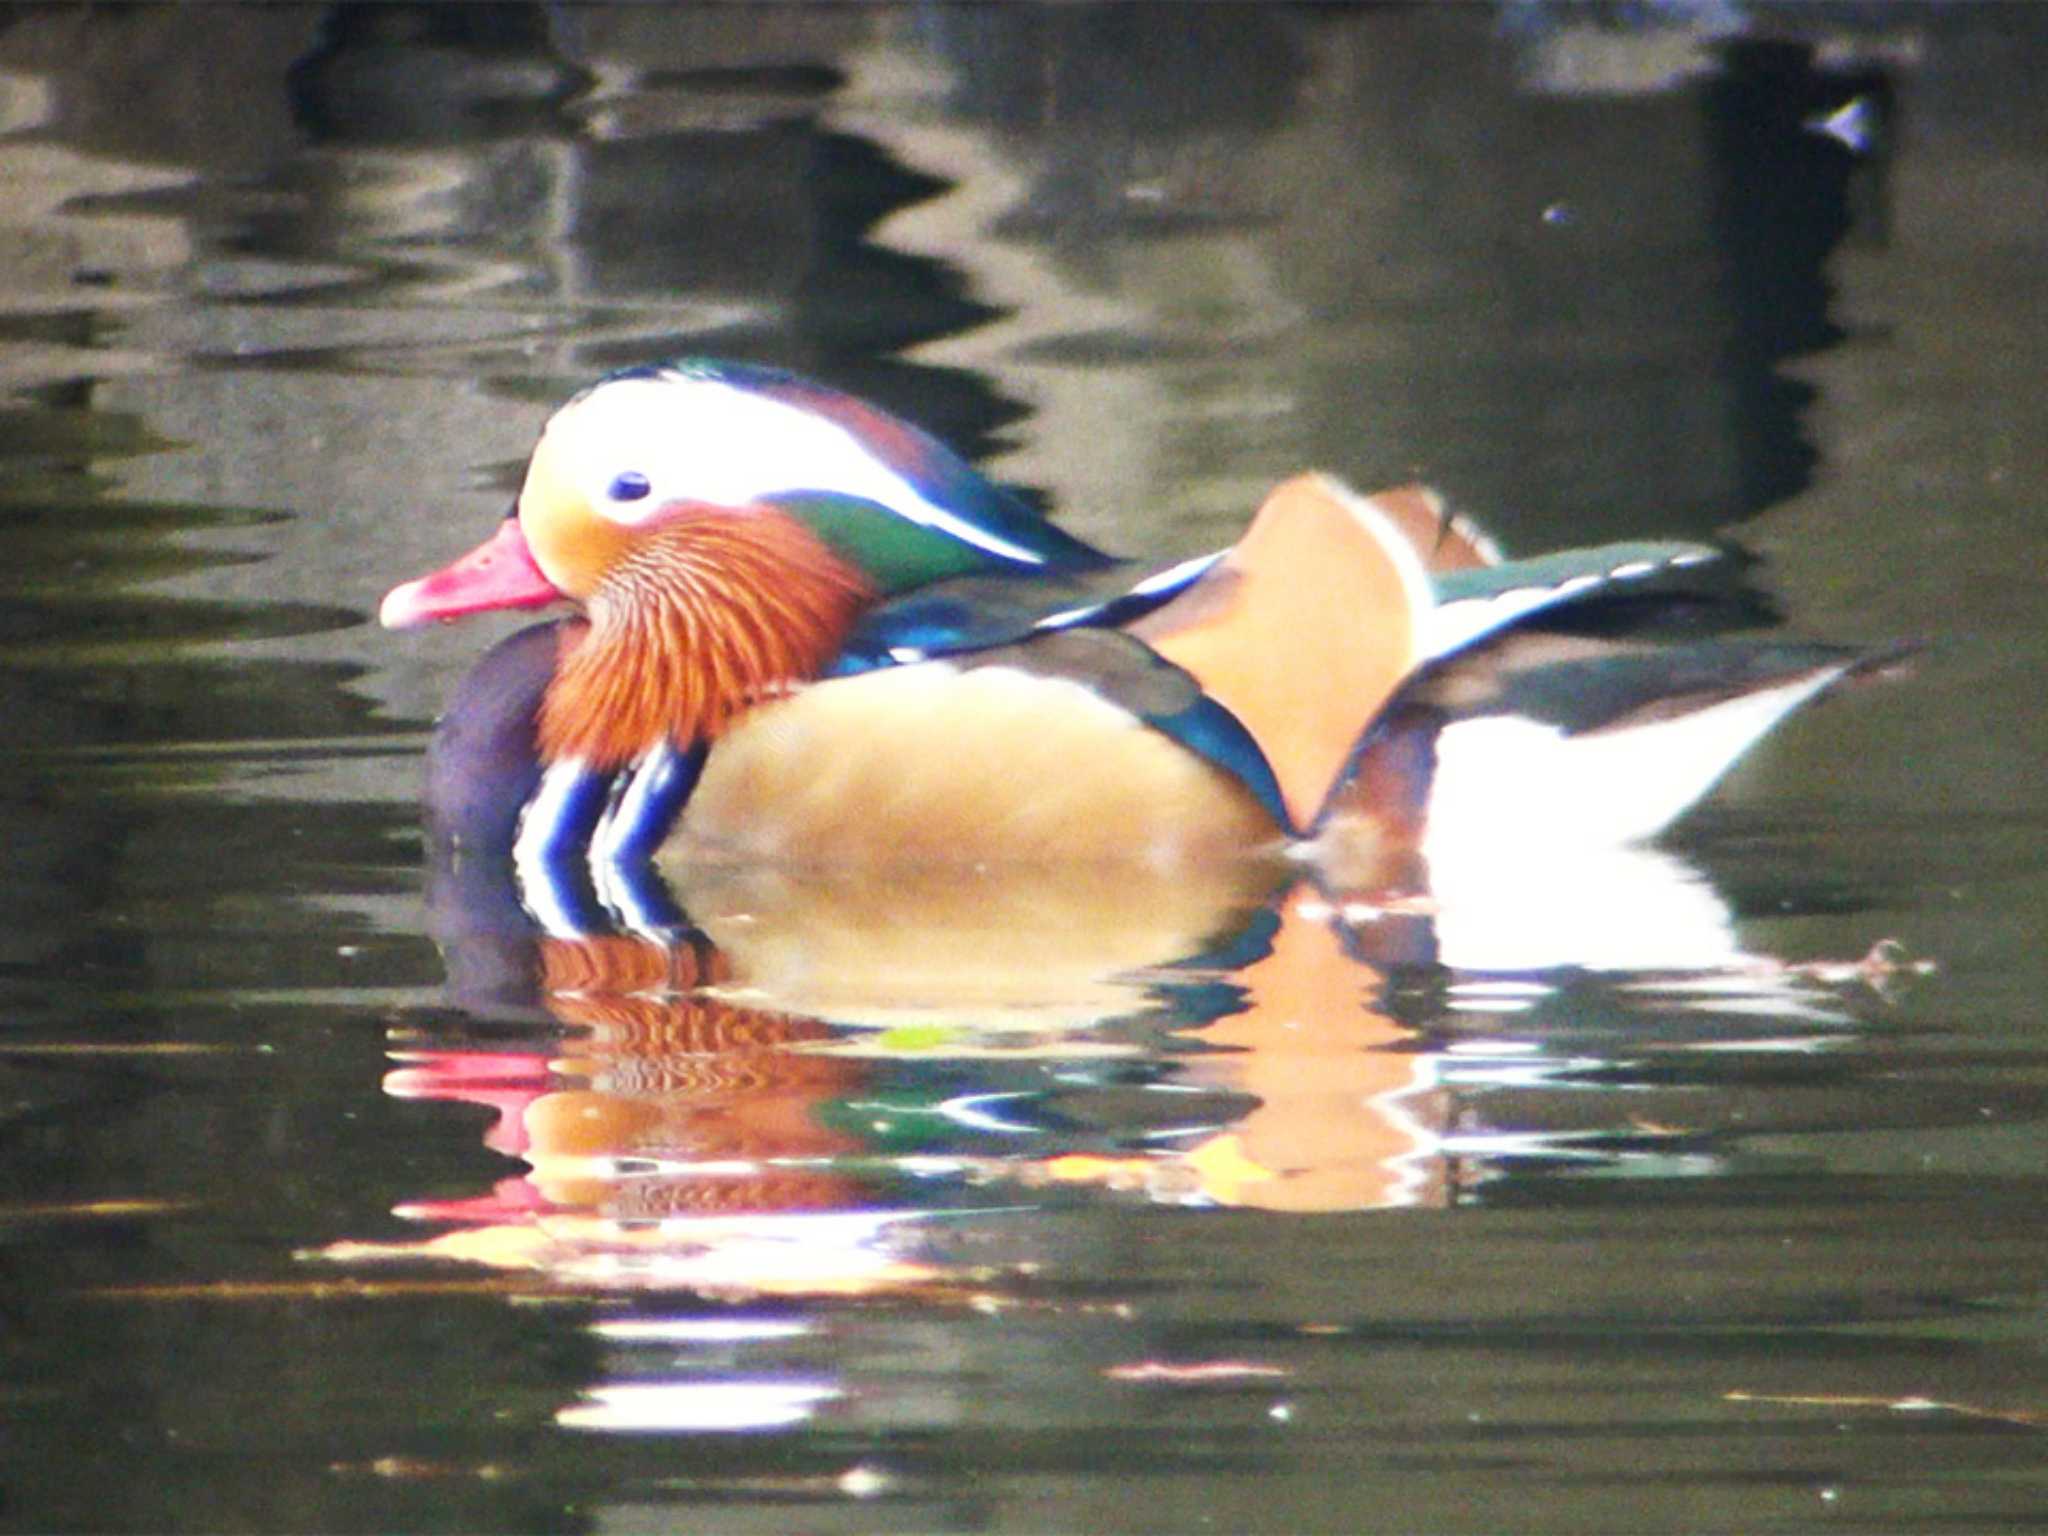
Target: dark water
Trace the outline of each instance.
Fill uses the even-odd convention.
[[[1988,1530],[2048,1525],[2044,747],[2048,254],[2048,11],[1666,4],[1593,11],[1524,3],[1448,8],[23,8],[0,15],[0,837],[0,1523],[15,1530]],[[1470,879],[1435,912],[1378,909],[1336,890],[1045,880],[889,887],[709,876],[682,894],[702,934],[678,950],[526,933],[485,870],[429,870],[415,803],[427,722],[491,631],[388,637],[368,622],[379,594],[487,530],[549,405],[603,368],[689,350],[794,364],[913,415],[1107,545],[1166,557],[1227,539],[1269,482],[1312,463],[1370,485],[1426,475],[1518,549],[1636,534],[1731,539],[1801,632],[1929,642],[1916,673],[1803,716],[1657,850]]]

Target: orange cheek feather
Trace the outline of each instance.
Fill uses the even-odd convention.
[[[640,538],[607,572],[588,600],[590,630],[566,656],[542,703],[538,735],[544,763],[576,758],[603,772],[625,766],[664,740],[683,746],[718,736],[744,710],[816,678],[835,656],[861,610],[874,596],[872,585],[799,523],[770,507],[719,508],[684,507],[639,530]]]

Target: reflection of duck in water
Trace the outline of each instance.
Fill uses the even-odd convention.
[[[677,1287],[813,1294],[911,1288],[933,1280],[932,1271],[897,1257],[881,1237],[897,1212],[871,1210],[870,1181],[851,1170],[865,1144],[831,1122],[828,1107],[859,1092],[864,1065],[811,1050],[833,1033],[823,1021],[727,1003],[702,991],[723,970],[719,955],[702,943],[655,944],[625,935],[556,939],[531,934],[525,949],[509,945],[490,908],[454,912],[443,906],[437,918],[456,970],[477,918],[490,926],[494,996],[517,1010],[529,999],[558,1027],[552,1048],[403,1048],[384,1086],[393,1095],[483,1104],[497,1112],[485,1142],[527,1166],[483,1198],[414,1202],[401,1214],[453,1228],[416,1246],[340,1245],[333,1258],[432,1257],[540,1273],[558,1282],[616,1288]]]
[[[769,370],[695,363],[616,374],[563,407],[537,446],[514,516],[474,554],[389,594],[383,616],[391,626],[573,600],[584,616],[508,642],[467,683],[444,728],[467,780],[444,791],[448,833],[472,846],[516,836],[528,901],[557,933],[596,927],[595,894],[639,927],[673,920],[645,867],[764,862],[804,865],[1119,862],[1173,867],[1288,851],[1367,889],[1418,885],[1413,856],[1455,858],[1474,845],[1624,841],[1653,833],[1706,791],[1742,750],[1786,713],[1874,659],[1832,648],[1716,638],[1655,643],[1656,621],[1699,603],[1711,549],[1628,543],[1510,563],[1418,489],[1363,496],[1314,475],[1276,489],[1233,549],[1151,574],[1133,573],[1052,527],[914,428],[830,390]]]
[[[484,885],[441,848],[431,904],[457,992],[495,1044],[409,1038],[385,1087],[394,1094],[487,1104],[499,1114],[486,1142],[528,1166],[484,1198],[414,1202],[405,1214],[452,1228],[415,1244],[330,1249],[333,1258],[434,1257],[534,1273],[557,1285],[815,1295],[950,1291],[978,1271],[919,1233],[1050,1187],[1101,1189],[1115,1198],[1307,1212],[1453,1203],[1501,1158],[1643,1156],[1678,1138],[1628,1117],[1642,1094],[1542,1093],[1546,1070],[1586,1071],[1589,1046],[1665,1052],[1771,1038],[1771,1048],[1818,1048],[1850,1025],[1838,997],[1743,953],[1713,892],[1679,861],[1657,853],[1605,861],[1591,890],[1489,897],[1474,907],[1329,898],[1309,880],[1280,891],[1246,883],[1241,863],[1176,872],[1132,867],[1110,900],[1087,865],[1010,872],[853,870],[799,880],[775,871],[719,869],[680,892],[703,924],[687,936],[543,935]],[[1720,1018],[1692,998],[1681,1016],[1643,989],[1705,983],[1728,1005]],[[1611,936],[1631,915],[1654,912],[1656,947],[1621,952]],[[1531,932],[1527,912],[1572,902],[1580,944],[1555,920]],[[1504,1125],[1483,1106],[1503,1084],[1513,1107]]]

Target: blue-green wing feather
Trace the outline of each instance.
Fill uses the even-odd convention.
[[[883,603],[864,615],[845,645],[837,672],[858,671],[896,662],[962,654],[1014,643],[1037,633],[1073,629],[1115,629],[1154,609],[1187,587],[1212,561],[1186,563],[1133,581],[1131,566],[1120,564],[1085,572],[969,576],[937,581]]]
[[[1721,559],[1719,550],[1695,543],[1636,541],[1562,551],[1521,560],[1439,574],[1432,579],[1438,604],[1426,620],[1423,653],[1433,658],[1448,655],[1532,615],[1590,599],[1681,584],[1694,572]]]

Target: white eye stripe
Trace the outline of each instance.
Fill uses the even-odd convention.
[[[614,523],[634,527],[680,499],[736,507],[782,491],[828,490],[876,502],[919,524],[934,527],[990,552],[1036,564],[1042,557],[938,506],[872,454],[851,432],[795,405],[714,381],[674,377],[622,379],[600,386],[556,415],[546,434],[571,483],[580,487],[591,506]],[[629,474],[643,475],[650,489],[646,495],[624,500],[612,494],[617,481]]]

